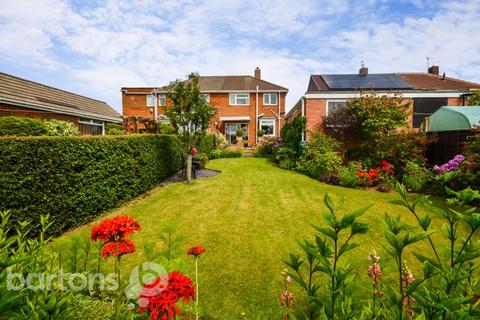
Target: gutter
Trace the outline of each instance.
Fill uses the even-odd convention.
[[[7,104],[35,109],[57,113],[91,118],[97,120],[112,122],[117,123],[123,123],[123,119],[121,116],[118,118],[107,116],[99,115],[94,113],[86,112],[77,112],[73,110],[69,109],[65,109],[61,107],[53,107],[44,105],[40,105],[32,103],[27,102],[23,102],[11,99],[5,98],[0,97],[0,102]]]
[[[257,133],[258,129],[258,99],[259,87],[257,84],[256,88],[256,92],[255,107],[255,141],[255,145],[259,144],[258,143],[258,137]]]
[[[305,96],[302,96],[301,99],[301,116],[304,117],[305,115]],[[302,141],[305,141],[305,131],[302,131],[302,138],[301,136]]]

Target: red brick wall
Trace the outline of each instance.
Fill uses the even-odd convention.
[[[326,99],[305,99],[305,106],[304,104],[305,115],[307,118],[307,123],[306,127],[307,131],[307,140],[308,140],[311,132],[321,130],[321,126],[326,113]]]
[[[0,103],[0,116],[15,116],[33,118],[41,120],[51,119],[55,119],[73,122],[78,126],[78,117],[70,115],[63,114],[46,111],[29,108],[19,106],[4,104]]]
[[[229,93],[210,93],[210,103],[217,108],[217,113],[212,121],[210,131],[214,132],[215,124],[217,122],[217,128],[224,134],[225,124],[220,121],[220,117],[250,116],[249,129],[249,145],[255,144],[256,131],[255,118],[256,93],[250,93],[250,104],[243,106],[229,106]],[[132,116],[153,119],[153,108],[147,108],[146,103],[146,96],[152,89],[131,89],[132,92],[145,92],[145,95],[141,94],[126,94],[122,91],[122,108],[124,117]],[[263,106],[263,94],[259,92],[259,114],[264,114],[264,117],[271,118],[275,118],[273,112],[278,115],[278,105],[268,106]],[[280,97],[281,105],[281,119],[280,127],[284,126],[285,104],[286,93],[281,93]],[[278,120],[276,120],[276,135],[280,135]],[[158,106],[158,115],[164,114],[164,109]],[[171,103],[167,98],[167,106]]]

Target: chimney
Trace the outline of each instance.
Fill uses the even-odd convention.
[[[428,73],[430,74],[437,75],[438,77],[439,73],[439,66],[437,65],[433,65],[428,68]]]
[[[368,68],[366,67],[362,64],[362,66],[359,70],[359,76],[367,76],[368,74]]]
[[[261,79],[261,69],[258,67],[257,66],[254,73],[254,77],[257,79]]]

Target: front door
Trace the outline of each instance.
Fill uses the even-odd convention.
[[[247,141],[248,143],[248,124],[236,123],[229,123],[225,124],[225,135],[227,140],[229,144],[235,144],[237,143],[236,134],[237,129],[241,128],[243,131],[243,141]]]

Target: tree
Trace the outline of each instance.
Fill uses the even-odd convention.
[[[480,105],[480,90],[476,90],[474,91],[473,91],[471,96],[468,97],[468,105],[472,106],[476,106]]]
[[[165,108],[165,113],[174,127],[179,138],[182,142],[185,148],[187,181],[191,183],[192,148],[209,126],[212,118],[217,110],[201,95],[199,85],[199,74],[192,74],[190,79],[186,81],[177,80],[169,84],[168,97],[171,101],[171,105]]]
[[[293,121],[284,125],[281,130],[281,138],[286,145],[286,146],[295,151],[296,156],[300,156],[301,152],[300,142],[302,141],[302,134],[305,130],[307,121],[306,117],[300,116],[301,117],[296,117]]]

